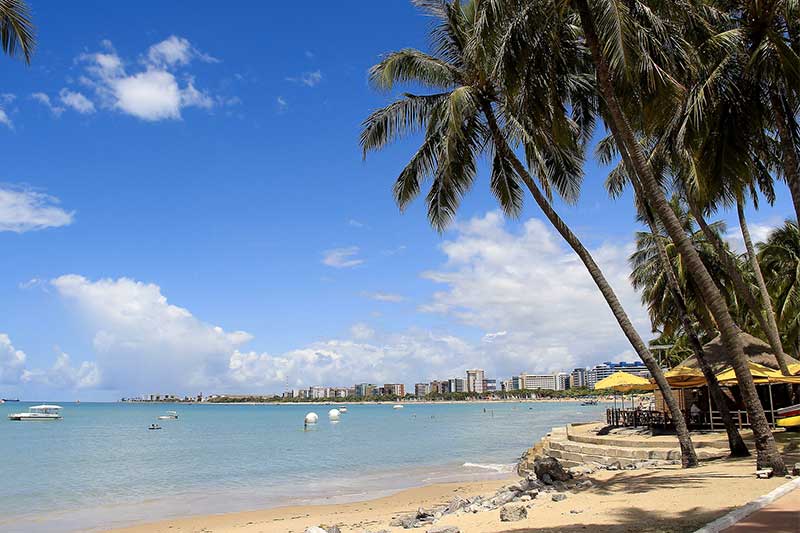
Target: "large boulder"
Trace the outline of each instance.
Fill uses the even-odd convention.
[[[535,460],[545,456],[544,451],[543,444],[540,442],[524,452],[516,464],[516,470],[519,475],[525,477],[535,472],[533,468]]]
[[[556,481],[564,482],[569,480],[571,478],[570,474],[566,471],[564,469],[557,459],[552,457],[542,457],[536,459],[533,466],[536,477],[543,482],[547,484],[552,484]]]
[[[525,506],[521,505],[507,505],[502,507],[500,513],[500,520],[503,522],[509,522],[518,521],[527,518],[527,510]]]

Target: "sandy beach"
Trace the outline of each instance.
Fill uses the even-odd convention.
[[[593,481],[593,487],[568,493],[566,501],[553,502],[548,494],[542,494],[531,503],[527,518],[516,522],[500,522],[499,509],[473,514],[447,515],[435,525],[457,525],[463,533],[530,533],[591,531],[600,528],[607,532],[674,532],[693,531],[723,514],[770,491],[788,480],[781,478],[754,480],[754,459],[709,462],[696,469],[684,470],[674,467],[629,471],[598,471],[587,477]],[[455,496],[466,497],[490,493],[519,479],[515,476],[507,479],[483,482],[438,484],[403,491],[389,497],[348,504],[287,507],[257,511],[169,520],[113,530],[130,533],[160,532],[249,533],[302,533],[306,527],[321,524],[339,526],[342,532],[360,533],[364,531],[425,531],[425,528],[410,530],[387,526],[393,517],[450,501]]]

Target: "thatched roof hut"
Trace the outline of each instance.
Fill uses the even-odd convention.
[[[745,355],[752,361],[773,369],[778,369],[778,363],[769,345],[765,342],[745,332],[740,332],[739,335],[743,344]],[[719,335],[704,346],[704,352],[715,373],[719,372],[731,366],[727,356],[727,352],[722,343]],[[678,365],[693,368],[700,368],[694,356],[690,356]],[[787,355],[787,364],[791,364],[799,361],[792,357]]]

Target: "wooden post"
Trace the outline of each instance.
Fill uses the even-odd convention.
[[[770,383],[768,384],[769,394],[770,405],[771,423],[774,430],[776,426],[775,423],[775,415],[773,403],[772,384]]]
[[[710,393],[710,391],[708,395],[709,401],[709,415],[711,430],[713,430],[714,429],[713,414],[712,402]]]

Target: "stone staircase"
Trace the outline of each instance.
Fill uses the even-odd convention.
[[[596,463],[602,465],[611,465],[617,462],[622,467],[645,461],[669,461],[680,460],[680,450],[674,437],[672,439],[654,438],[643,435],[593,435],[589,432],[578,430],[579,426],[570,425],[554,428],[535,448],[538,453],[556,458],[566,467]],[[725,447],[720,447],[719,441],[709,441],[707,442],[695,442],[696,451],[700,460],[720,458],[727,455],[727,442],[723,443]]]

